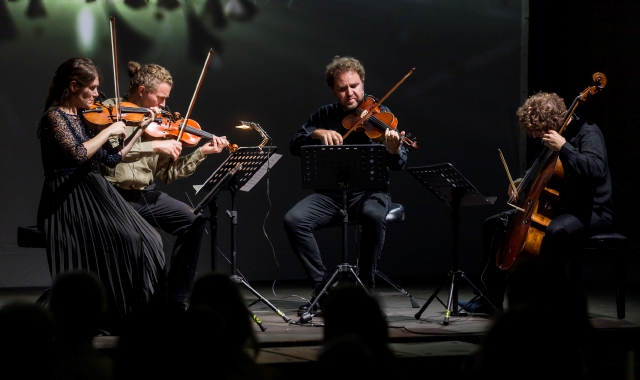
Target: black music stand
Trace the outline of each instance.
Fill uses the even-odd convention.
[[[201,191],[208,191],[207,195],[194,209],[194,213],[200,212],[209,205],[212,219],[218,209],[213,201],[216,197],[218,192],[226,186],[231,194],[231,210],[226,211],[231,223],[231,279],[235,282],[243,285],[259,299],[250,305],[262,302],[287,322],[291,321],[288,317],[253,288],[249,284],[243,277],[238,275],[236,264],[236,246],[237,212],[235,208],[235,197],[237,190],[248,191],[267,173],[269,169],[281,156],[275,154],[277,147],[273,146],[264,150],[259,147],[242,147],[233,152],[206,181],[203,185],[196,187],[196,194]],[[262,330],[266,329],[256,315],[250,311],[252,317]],[[212,245],[212,268],[215,268],[215,246]],[[212,243],[215,241],[212,235]]]
[[[299,323],[308,323],[312,321],[314,307],[328,287],[347,279],[350,273],[358,284],[368,292],[354,270],[355,266],[348,264],[347,253],[348,248],[347,239],[348,213],[346,189],[386,189],[388,185],[388,173],[386,163],[386,146],[379,144],[364,144],[362,145],[312,146],[302,146],[301,154],[302,188],[318,190],[338,190],[342,192],[342,208],[339,212],[342,216],[342,261],[325,285],[312,301],[308,309],[300,318]],[[335,279],[340,274],[340,278]]]
[[[429,191],[446,204],[452,207],[453,237],[452,242],[453,250],[453,268],[448,274],[448,280],[438,287],[415,316],[417,320],[435,297],[446,309],[443,324],[448,326],[450,315],[459,315],[458,300],[458,290],[456,282],[457,277],[464,279],[475,291],[478,297],[484,298],[494,310],[498,310],[460,269],[458,257],[459,251],[459,206],[488,205],[495,203],[496,197],[486,198],[448,162],[429,166],[406,168],[410,173],[425,186],[429,189]],[[436,296],[441,289],[447,282],[451,283],[447,306]]]

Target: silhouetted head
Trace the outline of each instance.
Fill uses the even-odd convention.
[[[87,340],[92,338],[98,330],[102,318],[107,310],[106,293],[103,285],[95,274],[87,271],[73,271],[59,274],[55,279],[51,290],[50,301],[50,308],[56,322],[58,330],[58,336],[63,339],[76,340]]]

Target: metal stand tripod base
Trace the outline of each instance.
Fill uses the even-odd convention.
[[[309,311],[312,311],[321,298],[321,296],[325,294],[329,286],[336,285],[340,282],[348,278],[348,273],[352,274],[357,283],[364,288],[368,294],[368,291],[357,275],[354,269],[356,267],[349,264],[344,263],[338,265],[337,268],[332,275],[325,285],[318,294],[314,298],[309,306],[308,311],[301,315],[298,322],[301,324],[306,323],[310,323],[314,315]],[[341,278],[336,279],[337,275],[341,273]]]
[[[438,287],[419,311],[419,312],[415,314],[415,319],[420,319],[421,315],[434,299],[437,298],[440,303],[446,308],[443,324],[448,326],[451,315],[457,316],[460,315],[458,307],[456,277],[460,277],[466,281],[474,290],[478,297],[483,299],[497,312],[498,310],[474,284],[466,276],[463,271],[457,270],[448,272],[448,279]],[[437,295],[444,285],[450,281],[450,291],[447,306],[437,296]]]
[[[289,322],[290,318],[287,316],[259,293],[249,285],[249,283],[239,276],[235,275],[231,275],[231,279],[235,282],[242,285],[259,299],[251,304],[252,305],[258,302],[262,302],[277,314],[282,317],[285,322]],[[266,330],[259,318],[252,312],[250,311],[252,318],[260,327],[262,331]]]
[[[414,299],[414,297],[396,283],[389,278],[381,272],[377,270],[376,269],[375,274],[375,275],[379,277],[393,287],[399,292],[408,297],[409,297],[411,304],[413,308],[419,308],[420,306],[418,302]]]

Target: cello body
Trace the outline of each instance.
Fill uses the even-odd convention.
[[[517,263],[538,257],[546,229],[554,217],[561,198],[562,180],[564,173],[559,157],[559,152],[555,152],[545,146],[526,175],[518,189],[519,199],[518,205],[513,205],[517,210],[510,220],[506,233],[499,246],[496,256],[496,265],[503,270],[512,270]],[[596,85],[588,87],[574,99],[565,116],[562,125],[557,132],[562,135],[580,101],[585,102],[588,95],[596,94],[606,86],[606,78],[603,73],[596,72],[591,76]]]
[[[500,269],[508,270],[518,263],[538,257],[546,228],[554,217],[561,198],[562,179],[564,175],[564,171],[561,162],[558,157],[558,153],[548,149],[543,154],[545,164],[540,166],[537,172],[531,173],[536,179],[524,194],[520,203],[522,210],[517,210],[510,220],[509,228],[499,247],[496,257],[496,264]]]

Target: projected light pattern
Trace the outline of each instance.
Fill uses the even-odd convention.
[[[79,48],[84,53],[91,53],[95,45],[96,31],[96,22],[93,14],[87,6],[84,6],[77,16],[76,23],[76,29]]]

